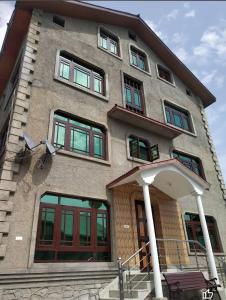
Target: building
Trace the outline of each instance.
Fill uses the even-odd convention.
[[[121,257],[122,263],[142,248],[131,265],[135,270],[153,268],[156,297],[162,299],[161,270],[190,266],[196,258],[204,257],[200,252],[207,254],[211,275],[217,277],[216,259],[226,252],[226,230],[225,187],[206,119],[204,109],[215,102],[215,98],[166,46],[139,16],[73,1],[18,1],[7,31],[0,58],[0,151],[1,155],[0,188],[0,270],[2,299],[63,299],[67,297],[71,299],[95,299],[97,290],[105,286],[117,276],[117,258]],[[148,235],[150,239],[151,263],[148,254]],[[192,243],[184,240],[197,240]],[[55,147],[55,153],[49,143]]]

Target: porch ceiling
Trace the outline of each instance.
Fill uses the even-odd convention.
[[[176,159],[170,159],[166,160],[135,167],[125,174],[119,177],[107,185],[107,188],[112,189],[118,186],[136,181],[141,185],[146,184],[152,184],[160,190],[168,195],[173,198],[176,199],[192,194],[194,192],[202,194],[204,190],[208,190],[210,186],[209,183],[204,180],[199,176],[186,167]]]

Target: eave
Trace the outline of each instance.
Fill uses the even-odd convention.
[[[112,118],[128,124],[132,126],[135,126],[142,129],[164,137],[168,139],[172,139],[178,136],[182,133],[181,131],[176,129],[161,122],[153,119],[133,112],[123,107],[116,105],[109,111],[108,112],[108,116]]]

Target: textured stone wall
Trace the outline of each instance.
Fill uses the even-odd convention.
[[[99,292],[110,282],[107,280],[94,280],[91,282],[78,281],[67,283],[62,282],[57,286],[37,287],[23,288],[15,288],[9,289],[7,288],[2,290],[2,296],[0,293],[0,299],[3,300],[45,300],[64,300],[62,299],[71,300],[92,300],[99,299]]]
[[[8,214],[12,213],[13,207],[14,196],[17,187],[17,183],[14,179],[14,175],[19,172],[19,164],[15,162],[15,158],[19,151],[23,149],[24,142],[21,139],[24,129],[26,126],[29,108],[29,102],[31,95],[31,87],[33,78],[34,66],[36,59],[37,49],[39,40],[40,28],[39,15],[37,11],[32,17],[30,24],[26,42],[23,54],[18,85],[14,93],[12,100],[13,108],[11,112],[10,121],[6,145],[6,151],[1,169],[0,184],[0,256],[2,259],[5,255],[7,247],[7,236],[10,229],[10,225],[7,219]]]

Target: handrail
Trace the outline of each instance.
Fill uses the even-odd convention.
[[[124,265],[134,257],[142,250],[150,244],[150,241],[148,242],[143,246],[139,249],[131,256],[125,261],[122,263],[122,267]]]

